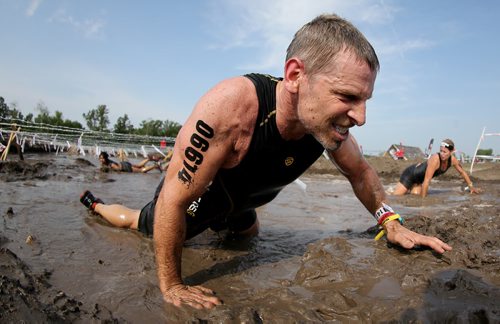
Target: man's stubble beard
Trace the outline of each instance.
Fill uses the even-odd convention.
[[[325,149],[330,151],[334,151],[338,149],[342,143],[341,141],[329,140],[331,139],[325,138],[327,136],[322,136],[321,133],[322,133],[320,128],[315,129],[306,127],[306,131],[314,137]],[[303,125],[307,125],[304,122]]]
[[[336,141],[331,141],[333,142],[332,144],[328,144],[323,140],[314,134],[312,134],[315,139],[327,150],[332,152],[337,150],[340,146],[342,142]]]

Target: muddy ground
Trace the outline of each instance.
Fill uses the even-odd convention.
[[[100,173],[97,158],[47,154],[26,155],[24,161],[0,162],[0,261],[0,322],[119,322],[142,323],[177,322],[313,323],[334,322],[449,322],[458,323],[481,322],[500,322],[500,215],[499,211],[500,163],[476,164],[472,177],[475,184],[484,190],[483,194],[472,196],[462,190],[463,182],[453,169],[432,182],[429,197],[423,199],[413,196],[391,198],[391,205],[405,216],[407,226],[416,231],[439,237],[453,246],[453,250],[440,256],[427,249],[403,250],[382,240],[374,241],[374,220],[355,198],[347,181],[322,158],[300,179],[307,185],[306,191],[291,183],[276,200],[258,210],[262,231],[258,237],[246,242],[227,240],[221,235],[208,231],[187,242],[183,254],[183,277],[188,284],[201,284],[216,291],[225,303],[213,310],[199,311],[188,308],[179,309],[163,303],[157,284],[152,240],[132,231],[112,228],[97,216],[87,212],[78,199],[83,189],[90,189],[106,202],[121,203],[133,208],[140,208],[150,200],[161,175],[157,170],[147,174]],[[376,157],[369,160],[381,177],[386,189],[396,184],[402,169],[414,161],[395,161],[389,158]]]

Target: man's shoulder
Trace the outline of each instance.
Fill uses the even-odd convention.
[[[229,108],[234,113],[240,111],[245,112],[250,108],[258,105],[258,101],[255,87],[252,81],[246,77],[242,76],[238,76],[232,78],[226,79],[218,83],[209,93],[211,97],[224,105],[220,108],[224,109]]]
[[[221,81],[216,87],[222,87],[227,90],[229,94],[241,96],[244,95],[248,95],[250,91],[255,89],[253,82],[248,78],[244,76],[237,76],[235,77],[229,78]]]
[[[217,84],[204,95],[197,104],[189,119],[193,124],[200,119],[211,125],[212,128],[225,131],[237,132],[240,129],[246,129],[253,124],[257,117],[258,109],[258,100],[255,88],[251,80],[242,76],[230,78],[221,81]]]

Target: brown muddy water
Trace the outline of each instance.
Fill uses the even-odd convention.
[[[309,172],[300,179],[307,185],[306,191],[292,183],[271,203],[258,209],[261,231],[259,237],[244,242],[224,239],[224,235],[207,231],[186,243],[183,253],[183,278],[189,285],[201,284],[214,290],[225,303],[212,310],[199,311],[189,308],[177,308],[163,303],[157,283],[152,240],[132,231],[113,228],[97,216],[89,213],[79,201],[79,194],[86,188],[108,203],[121,203],[138,210],[151,199],[161,176],[157,170],[147,174],[100,173],[95,157],[56,156],[48,155],[25,155],[26,162],[3,162],[0,169],[0,212],[2,216],[0,227],[0,322],[120,322],[141,323],[184,322],[259,323],[387,322],[394,321],[423,323],[438,322],[466,323],[473,322],[500,322],[500,250],[499,181],[482,181],[483,194],[471,196],[461,190],[461,182],[454,180],[433,181],[430,194],[426,199],[410,196],[391,198],[391,205],[406,217],[408,227],[419,232],[437,236],[452,245],[454,250],[440,256],[427,249],[402,250],[382,240],[375,242],[374,220],[354,196],[348,182],[342,177]],[[398,178],[387,177],[382,180],[386,188],[394,184]]]

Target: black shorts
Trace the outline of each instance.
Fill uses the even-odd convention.
[[[121,171],[124,172],[133,172],[132,164],[131,163],[126,161],[121,161],[123,162],[120,162],[121,167]]]
[[[405,169],[400,177],[400,178],[399,182],[404,185],[406,189],[411,190],[414,185],[418,183],[418,181],[415,177],[414,175],[414,171],[416,167],[416,165],[411,165]]]
[[[226,229],[233,232],[241,232],[251,227],[255,222],[257,218],[255,209],[248,209],[241,211],[223,215],[214,216],[214,214],[200,208],[200,212],[194,217],[186,212],[186,239],[189,239],[199,234],[209,228],[217,232]],[[153,229],[155,208],[157,200],[163,181],[160,184],[154,199],[142,208],[139,217],[138,230],[144,234],[149,236],[153,236]],[[210,205],[205,202],[205,206]]]
[[[154,213],[155,207],[155,201],[153,200],[144,206],[141,210],[139,218],[138,226],[138,230],[144,234],[148,236],[152,236],[153,232]]]

